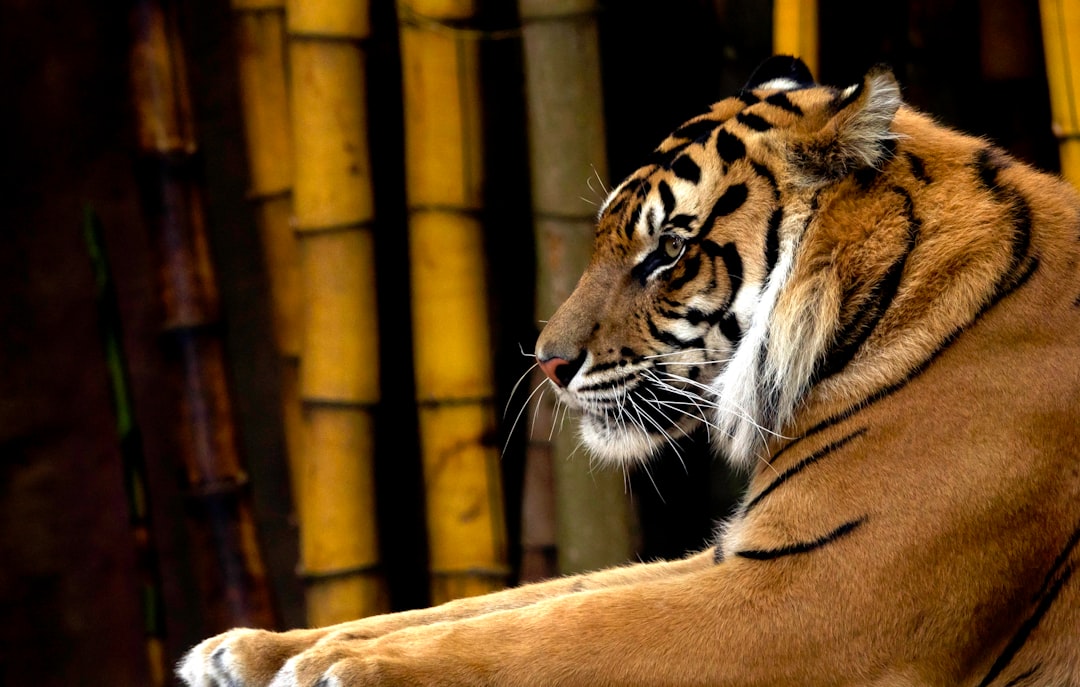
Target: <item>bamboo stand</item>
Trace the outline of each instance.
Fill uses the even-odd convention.
[[[1047,74],[1050,92],[1053,132],[1059,142],[1060,166],[1062,176],[1080,188],[1080,104],[1076,99],[1080,89],[1080,74],[1075,67],[1077,58],[1080,54],[1080,6],[1066,0],[1040,0],[1040,9]]]
[[[596,207],[583,199],[591,182],[598,206],[607,172],[595,0],[519,0],[524,39],[534,222],[538,255],[536,317],[543,321],[570,295],[591,254]],[[619,470],[588,470],[584,460],[569,460],[577,440],[569,427],[550,435],[550,423],[555,421],[553,394],[539,396],[540,413],[531,408],[528,415],[539,420],[530,433],[529,460],[551,460],[556,489],[558,573],[576,573],[624,563],[632,556],[631,532],[632,512]],[[523,541],[529,542],[530,523],[524,522]]]
[[[280,359],[282,416],[294,503],[298,503],[303,490],[298,483],[302,473],[299,463],[302,446],[302,424],[298,382],[298,373],[302,328],[302,311],[298,253],[292,223],[292,197],[293,157],[285,59],[285,0],[232,0],[237,42],[240,90],[250,176],[250,199],[254,206],[262,240],[270,290],[276,348]]]
[[[774,54],[786,54],[801,58],[809,68],[811,73],[818,77],[819,60],[818,27],[818,9],[816,0],[774,0],[774,27],[773,40]]]
[[[410,237],[415,373],[426,497],[432,601],[437,604],[455,598],[485,593],[502,587],[507,572],[501,487],[493,406],[493,377],[487,316],[483,229],[478,215],[482,207],[482,160],[477,42],[450,27],[472,18],[474,10],[471,0],[398,0],[405,101],[406,181]]]
[[[196,145],[182,49],[172,7],[153,0],[138,0],[133,7],[132,24],[135,35],[131,65],[143,207],[158,246],[161,299],[165,319],[164,332],[180,387],[179,445],[190,495],[193,536],[208,632],[236,626],[272,627],[275,623],[254,523],[246,474],[239,455],[219,327],[220,320],[218,296],[205,233],[200,170],[196,163]]]
[[[300,529],[302,572],[307,583],[308,624],[321,626],[384,611],[388,607],[385,586],[379,574],[374,479],[373,410],[380,397],[373,233],[374,213],[366,127],[364,39],[369,35],[367,4],[361,0],[346,2],[290,0],[287,12],[291,82],[291,106],[296,163],[294,194],[305,316],[300,378],[305,426],[301,463]]]

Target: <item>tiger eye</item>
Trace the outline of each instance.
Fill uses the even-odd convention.
[[[661,249],[664,255],[672,259],[678,258],[681,253],[683,246],[683,241],[680,237],[672,235],[667,235],[661,238]]]

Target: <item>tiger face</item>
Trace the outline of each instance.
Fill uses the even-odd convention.
[[[536,358],[562,402],[579,413],[583,443],[597,458],[616,463],[644,460],[695,429],[703,426],[717,447],[735,461],[748,461],[772,434],[778,433],[806,392],[823,357],[824,340],[812,350],[792,350],[769,323],[794,266],[795,255],[823,189],[864,170],[874,170],[891,154],[896,135],[889,126],[902,100],[891,73],[873,70],[862,83],[846,89],[818,86],[798,60],[772,61],[764,65],[739,95],[715,104],[711,111],[684,124],[657,148],[649,161],[612,191],[600,210],[592,260],[572,295],[548,321],[537,344]]]

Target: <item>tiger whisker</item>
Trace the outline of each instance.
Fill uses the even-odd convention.
[[[511,390],[502,414],[504,420],[507,416],[510,405],[518,389],[521,385],[538,366],[538,363],[533,363],[517,380]]]
[[[635,409],[643,420],[647,420],[664,438],[667,444],[669,445],[685,471],[688,472],[685,462],[674,439],[666,428],[661,425],[658,421],[647,413],[642,413],[640,409],[635,403]],[[647,404],[652,405],[669,424],[680,429],[685,436],[686,432],[675,422],[674,422],[655,404],[639,393],[633,394],[643,402]],[[658,399],[655,400],[659,403]]]
[[[525,400],[517,414],[507,434],[507,438],[500,455],[504,456],[509,445],[510,440],[522,416],[528,408],[530,403],[539,391],[541,399],[546,386],[545,383],[541,383],[533,390]],[[536,412],[539,412],[540,405],[538,397],[535,407]]]

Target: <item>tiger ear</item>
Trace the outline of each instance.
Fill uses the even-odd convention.
[[[821,181],[835,180],[861,169],[880,166],[891,154],[893,142],[899,136],[890,129],[893,119],[902,102],[900,87],[889,67],[879,66],[870,70],[859,83],[844,89],[829,107],[833,113],[824,126],[808,139],[795,146],[796,160],[805,173]]]

